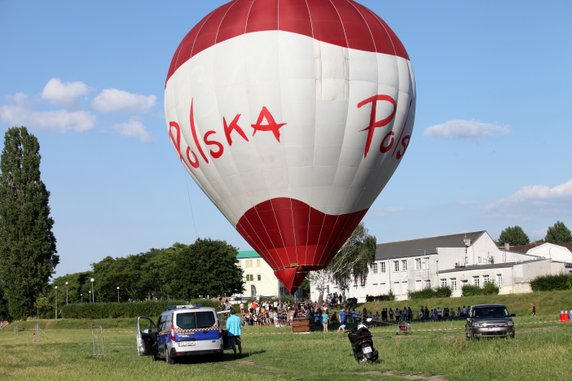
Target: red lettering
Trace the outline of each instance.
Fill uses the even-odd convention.
[[[233,130],[237,131],[240,136],[245,140],[248,142],[249,140],[245,133],[242,129],[238,124],[238,121],[241,116],[241,114],[237,114],[231,122],[229,126],[227,123],[226,118],[223,117],[224,130],[227,142],[228,142],[229,146],[232,146],[232,142],[231,133]]]
[[[194,99],[192,99],[191,102],[189,120],[190,118],[190,123],[193,140],[197,149],[198,149],[199,153],[208,165],[209,161],[204,152],[199,142],[198,136],[197,135],[194,117],[194,109],[193,102],[194,104]]]
[[[372,142],[375,129],[378,128],[383,127],[390,123],[393,118],[395,117],[397,105],[395,100],[391,96],[387,95],[375,95],[360,102],[357,106],[360,108],[367,104],[371,103],[370,125],[361,131],[368,131],[368,134],[364,151],[364,158],[366,157],[369,151]],[[378,121],[376,120],[377,108],[377,101],[383,101],[391,103],[393,109],[389,116],[383,119]]]
[[[199,163],[197,159],[196,154],[189,148],[191,147],[187,147],[186,154],[187,159],[192,167],[194,168],[198,168],[199,167]],[[193,157],[193,159],[191,159],[191,158],[191,153]]]
[[[397,151],[396,155],[396,159],[399,160],[402,158],[406,151],[409,143],[410,141],[410,135],[405,135],[401,140],[401,144],[403,147],[403,151],[399,150]]]
[[[254,136],[257,131],[272,131],[277,141],[280,142],[280,128],[287,124],[285,123],[277,124],[273,116],[267,108],[263,106],[256,123],[251,125],[254,130],[252,136]],[[264,125],[261,123],[266,119],[266,124]]]
[[[210,130],[205,133],[204,137],[204,141],[207,146],[215,146],[219,149],[215,150],[217,151],[209,150],[211,156],[215,159],[220,158],[224,152],[224,148],[222,144],[219,142],[215,140],[210,140],[209,137],[214,134],[215,134],[215,131],[211,130]]]
[[[185,166],[185,167],[189,169],[188,165],[183,156],[181,152],[181,134],[180,127],[178,123],[174,121],[170,121],[169,124],[169,136],[172,143],[178,154],[181,161]],[[175,131],[175,136],[173,132],[173,131]],[[189,148],[187,148],[188,152]]]
[[[391,130],[384,138],[380,146],[380,152],[383,153],[390,151],[394,143],[394,137],[395,133]],[[388,139],[389,137],[389,143],[385,144]]]

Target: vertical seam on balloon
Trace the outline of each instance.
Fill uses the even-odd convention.
[[[294,242],[294,247],[296,259],[296,263],[300,266],[300,261],[298,251],[299,251],[298,246],[296,234],[295,223],[293,207],[293,202],[292,198],[288,198],[288,201],[290,205],[290,214],[292,225],[292,234]]]
[[[269,241],[271,245],[272,243],[272,249],[276,249],[276,245],[273,245],[274,243],[271,236],[270,235],[267,230],[263,220],[260,216],[258,212],[258,207],[256,206],[255,205],[254,210],[259,220],[264,227],[264,231]],[[281,267],[285,267],[281,257],[279,255],[275,255],[272,257],[277,257],[280,261]],[[269,254],[270,257],[270,250],[268,250]],[[278,261],[276,261],[277,266],[278,265]]]
[[[222,25],[224,22],[226,18],[226,17],[230,11],[237,3],[238,2],[232,2],[226,9],[226,11],[224,15],[222,16],[218,26],[217,29],[215,37],[215,44],[218,43],[220,30]]]
[[[334,10],[338,17],[339,22],[342,28],[343,34],[344,32],[345,46],[347,48],[349,48],[349,43],[344,23],[340,14],[338,11],[337,7],[333,4],[332,0],[329,0],[330,4]]]
[[[244,31],[245,35],[248,31],[248,24],[251,12],[254,5],[254,2],[257,0],[251,0],[251,3],[247,13],[247,15],[245,19]]]
[[[285,252],[287,251],[284,239],[280,225],[280,224],[274,205],[274,201],[276,201],[276,199],[271,199],[270,201],[271,209],[273,213],[276,224],[277,229],[279,233],[281,243],[281,247],[275,243],[274,247],[280,247],[284,248]]]
[[[205,26],[216,11],[217,10],[215,10],[205,17],[204,21],[198,30],[192,45],[190,54],[189,58],[190,58],[194,55],[194,51],[197,40],[199,39],[199,35],[200,35],[204,27]]]
[[[277,267],[277,263],[274,259],[270,254],[270,250],[264,243],[257,231],[251,223],[250,218],[246,217],[244,220],[245,223],[247,223],[253,236],[256,236],[257,240],[255,241],[255,245],[250,245],[259,247],[257,251],[259,251],[259,254],[266,254],[262,257],[268,262],[272,262],[274,266],[271,265],[272,268]],[[257,216],[261,222],[260,217],[257,213]]]
[[[376,41],[372,32],[371,28],[369,24],[365,18],[360,8],[357,7],[356,4],[351,1],[347,2],[355,9],[362,19],[368,30],[372,41],[374,46],[375,52],[378,52],[378,47],[377,49]]]
[[[309,205],[305,204],[308,208],[308,220],[306,232],[307,232],[306,237],[306,239],[304,243],[305,250],[304,251],[304,263],[308,265],[308,251],[309,243],[308,245],[310,231],[311,215],[312,208]]]
[[[312,14],[310,8],[308,4],[308,0],[304,0],[305,4],[306,5],[309,17],[311,33],[312,34],[312,38],[315,39],[314,31],[313,26]]]

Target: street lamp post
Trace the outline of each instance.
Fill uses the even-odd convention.
[[[83,293],[80,293],[80,303],[83,303]]]
[[[89,303],[92,303],[92,292],[91,290],[87,291],[89,292]]]
[[[119,292],[120,288],[119,286],[115,287],[117,288],[117,302],[120,303],[120,297]]]
[[[66,291],[66,306],[68,303],[68,286],[69,282],[66,281],[65,283]]]
[[[93,278],[90,279],[91,283],[91,303],[94,303],[95,301],[94,287],[94,283],[95,279]]]
[[[54,287],[55,291],[55,320],[57,320],[58,300],[57,302],[58,294],[58,286],[56,286]]]

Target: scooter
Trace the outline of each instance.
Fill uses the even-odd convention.
[[[348,335],[356,361],[359,363],[368,363],[372,364],[378,362],[379,353],[373,346],[373,342],[371,333],[366,325],[361,322],[357,327],[357,329],[352,329]]]

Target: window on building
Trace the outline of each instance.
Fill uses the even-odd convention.
[[[451,278],[450,281],[450,286],[452,291],[458,290],[457,289],[457,279],[455,278]]]
[[[246,274],[246,281],[253,281],[254,279],[254,278],[253,274]]]
[[[377,263],[373,263],[372,268],[372,270],[373,274],[377,274],[378,272],[378,265]]]
[[[246,259],[246,266],[247,268],[251,268],[253,265],[252,259],[248,259],[247,261]]]
[[[415,258],[415,270],[421,270],[422,268],[422,263],[421,258],[417,258],[416,260]]]
[[[401,263],[401,270],[403,271],[407,271],[407,260],[402,260]]]
[[[416,284],[415,287],[416,291],[418,291],[422,290],[422,281],[420,280],[416,280]]]
[[[360,283],[361,287],[365,287],[366,283],[366,279],[365,278],[361,278],[360,281]]]
[[[474,286],[480,287],[480,277],[478,276],[473,276],[473,282]]]
[[[440,283],[441,287],[447,287],[447,279],[440,279]]]
[[[381,262],[381,273],[385,273],[386,271],[386,264],[385,262]]]
[[[431,282],[430,280],[426,280],[425,283],[425,289],[427,289],[431,288]]]
[[[399,272],[399,261],[394,261],[394,272]]]
[[[257,280],[260,281],[261,281],[261,274],[257,274]]]
[[[490,282],[490,280],[489,275],[483,275],[483,284],[485,284],[489,282]]]
[[[503,278],[502,274],[497,274],[497,285],[498,287],[502,287],[503,285]]]
[[[356,287],[357,289],[358,283],[357,278],[354,278],[354,282],[353,283],[354,287]]]
[[[257,259],[256,262],[256,267],[260,267],[261,263],[260,259]]]
[[[423,257],[423,269],[425,270],[429,270],[430,268],[430,259],[429,257],[425,257],[424,259]]]

